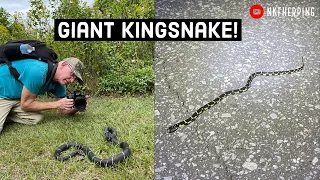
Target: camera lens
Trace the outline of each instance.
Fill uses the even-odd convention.
[[[76,97],[75,100],[75,107],[80,111],[84,111],[86,109],[86,105],[87,103],[85,98],[81,97]]]

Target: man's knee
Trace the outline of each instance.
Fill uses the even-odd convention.
[[[43,115],[39,113],[29,112],[21,112],[19,113],[13,113],[9,114],[8,119],[8,121],[24,124],[29,125],[33,125],[38,123],[43,120]]]
[[[42,114],[36,113],[29,117],[30,118],[29,122],[30,120],[30,124],[36,124],[43,120],[43,116],[44,117]]]

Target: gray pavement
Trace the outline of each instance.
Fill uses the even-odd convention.
[[[320,50],[319,29],[320,22],[319,13],[320,1],[316,0],[304,1],[258,1],[263,6],[317,7],[316,17],[265,17],[257,20],[249,17],[249,9],[255,1],[240,2],[234,1],[213,1],[205,0],[191,1],[155,0],[155,10],[156,18],[238,18],[242,19],[242,42],[155,42],[155,179],[297,179],[320,179],[320,93],[320,65],[319,54]],[[247,92],[237,95],[230,96],[211,109],[205,112],[193,123],[171,134],[167,133],[166,128],[171,125],[187,118],[203,105],[209,102],[224,92],[244,86],[250,74],[259,71],[267,71],[290,70],[300,67],[302,55],[305,60],[305,69],[296,74],[266,77],[256,77],[253,81],[252,86]]]

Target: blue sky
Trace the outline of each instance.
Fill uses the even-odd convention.
[[[30,9],[30,4],[29,0],[0,0],[0,7],[2,7],[8,11],[6,12],[13,13],[16,11],[25,13],[26,12]],[[88,5],[92,5],[94,1],[95,0],[83,0],[81,1],[86,1]],[[47,5],[49,1],[47,0],[43,0]]]

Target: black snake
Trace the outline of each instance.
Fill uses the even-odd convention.
[[[174,132],[179,128],[183,127],[184,125],[188,125],[196,120],[197,117],[205,111],[216,105],[229,95],[233,95],[242,93],[247,91],[251,86],[251,84],[254,78],[258,76],[276,76],[286,74],[290,74],[295,73],[301,71],[304,67],[304,61],[302,57],[302,66],[299,68],[291,70],[284,71],[266,72],[256,72],[250,75],[247,82],[245,86],[238,89],[233,90],[229,91],[223,93],[212,101],[206,104],[200,108],[188,118],[185,120],[175,124],[171,126],[167,129],[169,133],[173,133]]]
[[[97,158],[93,152],[87,147],[84,145],[77,142],[70,142],[62,145],[55,151],[54,155],[57,160],[64,161],[69,159],[77,155],[88,155],[89,159],[93,162],[99,166],[104,167],[114,166],[117,163],[121,162],[125,159],[130,155],[130,151],[129,146],[126,142],[121,142],[120,144],[120,148],[122,148],[124,152],[119,153],[119,154],[108,159],[103,159]],[[117,144],[116,135],[116,130],[111,127],[107,127],[109,128],[105,128],[105,134],[107,141],[111,141],[112,143]],[[62,157],[60,156],[61,152],[62,152],[70,148],[75,147],[80,150],[71,153],[70,155]]]

